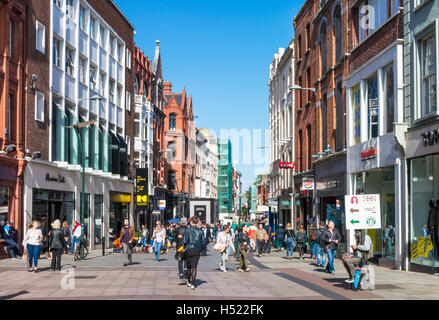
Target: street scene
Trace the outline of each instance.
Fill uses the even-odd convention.
[[[172,0],[153,3],[139,0],[0,0],[0,300],[246,300],[439,300],[439,130],[438,94],[439,0],[388,0],[214,1]],[[191,315],[185,305],[177,314]]]

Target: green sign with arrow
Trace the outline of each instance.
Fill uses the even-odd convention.
[[[351,224],[359,224],[360,222],[361,221],[356,221],[352,219],[351,222]]]

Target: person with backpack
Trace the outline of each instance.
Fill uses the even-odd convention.
[[[315,222],[316,221],[313,221],[309,228],[309,233],[308,233],[310,236],[309,242],[310,246],[310,259],[315,259],[317,256],[317,245],[318,247],[317,240],[317,228]]]
[[[356,268],[360,268],[368,263],[368,262],[373,256],[373,244],[372,240],[368,234],[363,230],[355,230],[355,236],[356,244],[351,246],[353,253],[347,253],[343,254],[342,258],[343,264],[347,271],[349,278],[344,282],[349,283],[354,283],[354,277]]]
[[[305,257],[303,257],[304,249],[306,247],[307,243],[307,235],[303,224],[300,224],[299,227],[296,237],[297,245],[299,252],[299,259],[305,259]]]
[[[320,224],[318,231],[317,229],[316,239],[317,249],[316,253],[317,259],[317,265],[323,268],[325,267],[326,259],[326,253],[324,252],[326,244],[325,243],[323,239],[322,241],[322,235],[324,235],[326,231],[326,226],[323,220]]]
[[[285,231],[282,224],[280,224],[278,229],[276,230],[275,237],[276,249],[277,247],[278,252],[281,252],[282,250],[283,244],[285,237]]]
[[[331,274],[331,275],[335,275],[334,261],[336,254],[338,245],[342,239],[340,232],[335,227],[335,223],[329,220],[328,227],[325,232],[322,236],[322,238],[325,243],[325,249],[328,256],[328,263],[326,267],[327,272]]]
[[[205,244],[205,240],[203,231],[198,226],[200,221],[198,217],[194,216],[190,219],[191,227],[186,230],[183,237],[183,243],[185,250],[185,258],[187,265],[187,286],[194,290],[195,290],[195,279],[196,281],[198,263],[200,258],[201,252]]]
[[[187,270],[185,259],[185,253],[184,248],[183,237],[187,229],[187,218],[183,217],[180,222],[180,226],[175,230],[176,240],[176,253],[175,257],[178,262],[179,276],[181,280],[185,279],[186,274]]]
[[[286,259],[288,259],[292,260],[295,247],[296,247],[296,237],[294,231],[291,224],[289,222],[286,227],[285,235],[286,239]]]

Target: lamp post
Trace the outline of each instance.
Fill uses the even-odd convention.
[[[84,148],[79,131],[79,129],[94,125],[99,121],[95,120],[94,121],[90,121],[74,124],[76,125],[67,126],[64,128],[74,129],[76,135],[79,143],[81,155],[82,177],[81,203],[81,227],[84,228],[85,202],[85,165]],[[80,247],[81,257],[82,261],[84,257],[84,229],[82,229],[81,236],[81,243]],[[78,101],[94,100],[96,101],[103,100],[103,98],[99,96],[94,96],[87,99],[79,99]]]

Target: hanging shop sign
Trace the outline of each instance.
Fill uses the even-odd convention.
[[[302,183],[302,187],[301,191],[303,191],[314,190],[314,179],[312,178],[303,178]]]
[[[433,249],[433,245],[430,234],[426,237],[418,237],[418,242],[413,244],[410,248],[410,252],[412,261],[416,260],[421,257],[427,259],[429,254]]]
[[[372,195],[359,195],[345,196],[346,218],[346,230],[369,229],[381,229],[381,220],[380,199],[380,195],[370,194]]]
[[[138,207],[147,206],[148,204],[148,169],[136,169],[136,203]]]
[[[295,167],[295,163],[285,162],[280,162],[279,164],[279,168],[282,169],[294,169]]]
[[[421,134],[422,138],[423,138],[424,146],[426,147],[430,145],[431,146],[437,144],[439,144],[439,129],[435,129]]]
[[[162,210],[166,210],[166,200],[160,200],[159,203],[159,209]]]

